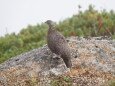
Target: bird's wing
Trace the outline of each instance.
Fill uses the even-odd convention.
[[[56,32],[59,34],[56,34],[56,38],[59,40],[57,41],[61,43],[60,44],[66,43],[67,42],[64,36],[59,32]]]
[[[57,54],[60,55],[62,51],[63,53],[64,50],[64,48],[65,50],[67,46],[67,42],[64,36],[59,32],[54,29],[50,29],[50,30],[48,34],[48,46],[52,52]],[[65,48],[65,46],[66,46],[66,47]]]

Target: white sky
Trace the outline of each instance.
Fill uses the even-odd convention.
[[[18,33],[21,29],[27,27],[29,23],[31,25],[36,25],[38,23],[44,22],[49,19],[50,19],[57,22],[61,20],[65,19],[72,16],[72,15],[77,13],[78,11],[78,5],[81,5],[83,10],[86,9],[90,5],[88,4],[92,4],[94,5],[96,9],[100,10],[104,9],[111,10],[111,9],[115,10],[115,0],[0,0],[0,36],[2,36],[8,32],[9,33],[14,32]],[[7,32],[6,30],[7,27]]]

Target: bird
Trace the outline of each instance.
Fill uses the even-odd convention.
[[[48,46],[52,53],[56,53],[55,54],[60,56],[63,60],[65,63],[67,68],[71,68],[72,67],[71,56],[70,49],[67,42],[65,38],[61,33],[56,30],[55,26],[53,21],[49,20],[48,19],[45,23],[49,26],[47,37],[47,42]]]

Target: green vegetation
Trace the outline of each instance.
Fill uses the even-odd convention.
[[[115,86],[115,80],[111,80],[106,83],[101,86]]]
[[[52,81],[51,81],[50,85],[53,86],[72,86],[72,80],[69,76],[61,75],[57,77]]]
[[[85,11],[84,12],[80,11],[80,7],[81,8],[79,5],[79,13],[75,15],[74,15],[70,18],[65,19],[64,21],[60,21],[59,24],[56,24],[57,29],[66,37],[71,36],[80,36],[84,37],[93,36],[106,36],[104,35],[111,36],[113,38],[115,38],[115,12],[113,11],[108,12],[105,10],[98,12],[98,11],[94,9],[94,7],[90,5],[88,9]],[[30,25],[26,28],[21,30],[19,34],[16,35],[15,33],[10,34],[6,34],[5,37],[0,37],[0,63],[1,63],[8,59],[12,57],[20,54],[31,50],[34,49],[38,48],[46,43],[47,29],[48,28],[47,25],[43,24],[39,24],[35,26],[32,26]]]
[[[114,81],[112,82],[111,82],[109,86],[115,86],[115,81]]]

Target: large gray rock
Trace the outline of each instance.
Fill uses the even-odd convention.
[[[48,49],[47,45],[44,45],[44,46],[38,49],[33,50],[29,52],[19,55],[8,60],[1,64],[0,65],[0,86],[2,85],[9,86],[18,86],[18,84],[22,85],[19,83],[25,83],[24,81],[28,79],[34,81],[35,78],[40,79],[40,80],[39,81],[43,83],[39,85],[41,86],[48,86],[48,83],[50,83],[50,81],[49,77],[52,76],[57,76],[61,74],[64,74],[70,71],[67,69],[62,59],[55,55],[51,53],[52,52]],[[94,37],[90,38],[76,37],[70,37],[72,38],[68,38],[67,40],[71,49],[71,56],[72,60],[73,68],[69,70],[75,69],[78,71],[77,69],[86,69],[94,71],[100,71],[106,73],[108,73],[114,76],[115,74],[115,40],[111,40],[110,38],[106,37]],[[105,80],[103,83],[107,81],[106,80],[106,78],[101,77],[100,76],[101,80]],[[93,85],[95,84],[93,84],[89,86],[99,86],[99,84]],[[23,85],[26,86],[30,86],[28,85]],[[97,79],[99,78],[95,78],[95,80]],[[73,73],[69,74],[72,75]],[[77,75],[77,74],[78,73],[74,74]],[[41,79],[43,80],[41,81],[40,81]],[[96,81],[99,82],[99,80]],[[82,85],[81,82],[80,85]],[[76,58],[73,57],[78,57]],[[41,76],[42,78],[40,78]],[[48,82],[47,80],[48,78]],[[79,76],[79,73],[78,74]],[[46,81],[43,81],[44,80]],[[100,82],[101,84],[101,81]]]

